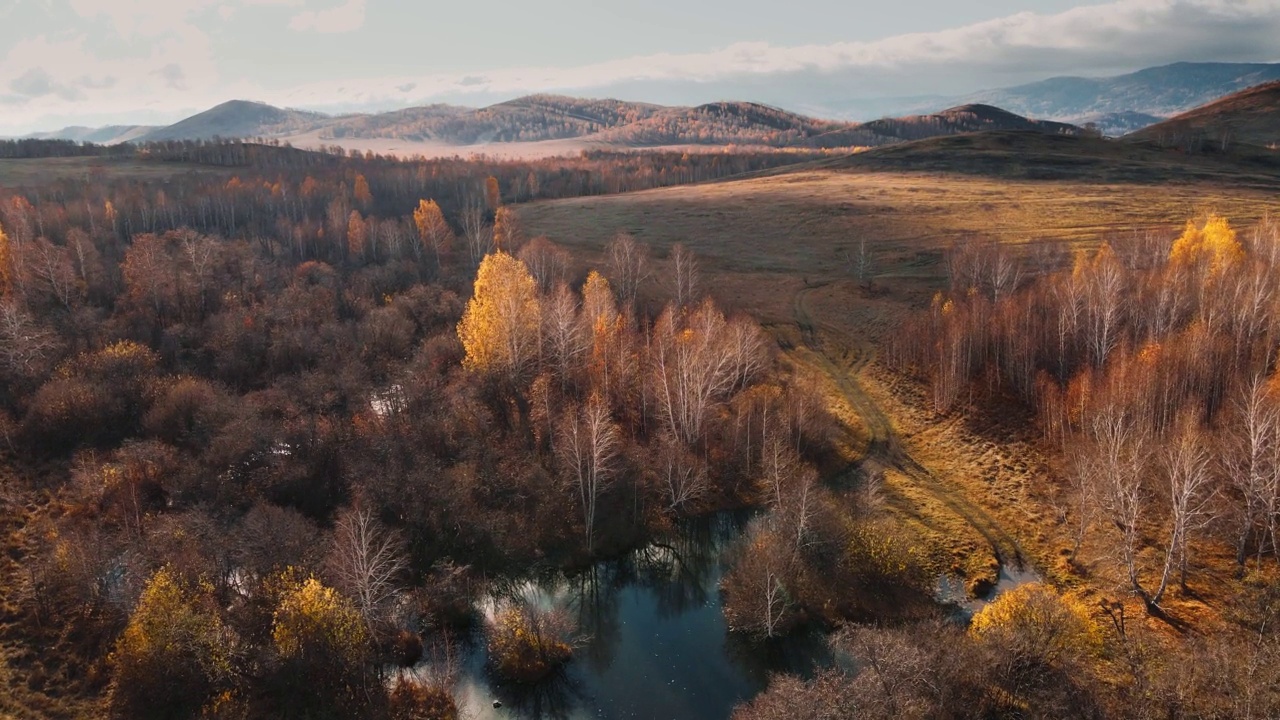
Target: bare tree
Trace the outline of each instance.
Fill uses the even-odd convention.
[[[29,268],[30,275],[43,286],[54,299],[69,310],[76,295],[76,276],[70,255],[66,248],[55,245],[44,237],[39,237],[29,244],[23,257]]]
[[[790,543],[776,536],[769,516],[753,520],[744,538],[732,566],[721,582],[727,596],[723,610],[730,629],[760,640],[778,637],[785,633],[795,616],[792,598],[786,585],[794,555],[787,548]]]
[[[580,319],[578,296],[561,281],[542,305],[542,334],[545,353],[563,390],[578,366],[578,360],[587,349],[588,339]]]
[[[1271,396],[1265,376],[1256,374],[1233,402],[1229,436],[1221,462],[1239,495],[1237,545],[1237,562],[1243,571],[1250,540],[1259,535],[1256,541],[1259,558],[1271,537],[1269,530],[1274,526],[1279,475],[1273,466],[1272,458],[1280,441],[1280,410]]]
[[[621,435],[617,426],[611,418],[607,404],[599,395],[593,394],[586,404],[570,411],[562,422],[556,447],[569,482],[578,493],[584,521],[588,552],[594,552],[594,531],[599,500],[614,482],[617,461],[621,447]]]
[[[658,469],[661,474],[662,487],[669,510],[675,511],[680,510],[696,502],[704,496],[708,489],[708,477],[706,465],[695,454],[691,452],[675,437],[668,432],[663,432],[656,441],[659,455]]]
[[[407,566],[402,539],[397,533],[387,530],[369,510],[357,507],[344,511],[336,522],[327,567],[337,587],[350,595],[370,629],[374,627],[399,589],[401,576]]]
[[[1195,531],[1203,528],[1208,519],[1212,489],[1210,485],[1209,456],[1205,447],[1198,422],[1188,412],[1180,421],[1176,434],[1167,442],[1162,454],[1163,466],[1169,486],[1170,512],[1170,537],[1160,582],[1151,599],[1151,604],[1158,605],[1166,590],[1175,564],[1179,569],[1180,585],[1185,590],[1188,570],[1188,538]]]
[[[700,281],[698,264],[693,252],[681,243],[677,243],[672,249],[671,254],[673,293],[673,297],[676,307],[682,309],[696,301]]]
[[[729,353],[724,351],[726,327],[725,318],[708,299],[689,317],[687,324],[679,323],[673,307],[668,307],[654,327],[651,349],[651,361],[659,411],[671,432],[688,445],[694,445],[701,436],[703,423],[714,403],[721,399],[732,389],[735,379],[735,366]]]
[[[1123,269],[1109,246],[1103,245],[1090,263],[1086,272],[1086,300],[1085,311],[1087,338],[1094,365],[1101,367],[1119,341],[1119,331],[1123,309],[1122,294],[1124,287]]]
[[[0,369],[19,376],[35,376],[56,353],[59,340],[55,333],[37,322],[33,317],[12,300],[0,300]]]
[[[464,237],[467,243],[470,259],[473,266],[478,265],[481,259],[493,250],[493,233],[486,219],[484,207],[480,203],[473,201],[466,206],[460,216]]]
[[[609,244],[606,250],[608,261],[609,273],[624,308],[629,311],[634,311],[639,288],[649,276],[648,259],[648,247],[637,242],[631,234],[623,232],[618,234]]]
[[[1132,414],[1113,402],[1096,412],[1089,421],[1088,432],[1093,454],[1092,466],[1097,475],[1098,488],[1097,494],[1110,523],[1120,534],[1119,550],[1133,591],[1146,598],[1139,575],[1140,531],[1147,500],[1143,482],[1147,453],[1145,440]]]
[[[568,251],[552,242],[544,236],[537,236],[518,250],[517,257],[525,264],[543,292],[548,292],[558,284],[566,281],[570,259]]]

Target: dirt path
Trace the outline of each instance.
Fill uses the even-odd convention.
[[[878,405],[865,391],[859,381],[859,376],[874,358],[875,348],[867,338],[848,335],[831,326],[815,321],[808,307],[812,292],[831,283],[824,282],[806,286],[795,295],[794,314],[804,344],[796,350],[807,362],[829,376],[843,397],[860,417],[866,426],[869,438],[863,461],[899,471],[953,513],[961,518],[985,539],[998,563],[1019,566],[1023,565],[1024,555],[1017,542],[989,512],[968,497],[963,488],[931,471],[913,458],[895,431],[892,422]]]

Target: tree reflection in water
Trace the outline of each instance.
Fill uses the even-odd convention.
[[[468,688],[464,716],[478,718],[594,718],[625,717],[728,718],[734,705],[747,699],[766,685],[769,673],[783,670],[805,674],[832,661],[823,636],[816,632],[756,645],[728,633],[721,613],[719,584],[727,551],[741,535],[750,515],[724,513],[681,523],[667,536],[617,559],[600,562],[569,576],[545,568],[492,585],[490,599],[480,607],[486,614],[506,602],[517,601],[568,613],[577,623],[574,660],[543,682],[521,687],[493,676],[482,657],[471,660],[463,685]],[[503,708],[491,708],[491,699],[501,700]],[[475,649],[483,654],[483,641]]]

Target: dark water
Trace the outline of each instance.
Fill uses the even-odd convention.
[[[498,597],[520,597],[543,606],[561,608],[577,620],[584,640],[563,672],[535,686],[504,685],[487,671],[482,641],[474,637],[455,694],[464,718],[636,718],[707,719],[728,718],[734,706],[762,691],[772,671],[806,675],[831,661],[824,639],[816,633],[769,644],[751,644],[728,633],[721,610],[719,583],[731,544],[741,534],[746,517],[724,514],[686,525],[675,536],[614,561],[601,563],[574,577],[555,573],[512,583],[498,591]]]

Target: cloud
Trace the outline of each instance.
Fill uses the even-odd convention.
[[[295,15],[289,23],[289,29],[300,32],[312,31],[319,33],[345,33],[360,29],[364,25],[366,9],[366,0],[346,0],[340,5],[322,10],[306,10]]]
[[[460,94],[503,95],[542,91],[588,92],[643,87],[657,99],[666,87],[700,87],[709,100],[724,87],[753,87],[764,102],[804,102],[799,93],[838,92],[845,98],[968,92],[995,85],[1066,74],[1105,74],[1178,61],[1267,61],[1280,59],[1280,0],[1120,0],[1108,4],[1078,7],[1055,15],[1024,13],[944,31],[901,35],[877,41],[783,47],[763,42],[740,43],[703,53],[657,54],[566,68],[536,67],[499,69],[477,74],[371,78],[358,83],[343,81],[351,91],[339,96],[329,82],[311,83],[282,94],[292,106],[319,106],[340,101],[347,105],[404,102],[402,87],[413,82],[417,88],[416,102]]]
[[[187,24],[193,16],[215,5],[217,0],[69,0],[70,8],[83,19],[94,20],[101,17],[108,18],[116,31],[122,38],[129,39],[137,37],[150,38],[166,35]]]
[[[165,83],[167,87],[175,90],[182,91],[187,89],[185,73],[182,67],[176,63],[170,63],[155,72]]]
[[[404,73],[391,77],[360,78],[357,72],[330,79],[319,69],[310,81],[271,91],[271,74],[223,78],[208,32],[218,27],[220,8],[275,4],[295,32],[344,33],[364,27],[367,0],[64,0],[86,19],[87,29],[60,28],[51,36],[27,32],[12,48],[0,49],[0,102],[13,107],[0,117],[0,133],[43,127],[54,118],[164,116],[210,106],[228,99],[250,97],[279,105],[337,110],[388,109],[432,101],[476,104],[544,91],[677,103],[745,98],[815,112],[841,112],[864,99],[933,94],[951,96],[1058,75],[1105,75],[1178,61],[1280,61],[1280,0],[1118,0],[1052,14],[1024,13],[939,32],[905,34],[876,41],[786,46],[750,41],[694,53],[663,53],[567,67],[467,67],[455,73]],[[116,30],[124,43],[99,43],[101,28]],[[236,11],[234,23],[248,22],[247,12]],[[89,68],[94,80],[81,82]]]
[[[84,93],[74,85],[57,82],[44,68],[36,67],[30,69],[10,82],[9,87],[11,91],[21,98],[33,99],[48,96],[56,96],[64,100],[74,102],[84,98]]]

